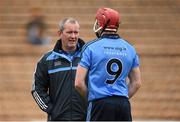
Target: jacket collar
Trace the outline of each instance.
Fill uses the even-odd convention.
[[[60,53],[58,52],[63,51],[62,46],[62,42],[60,38],[59,41],[58,39],[54,47],[53,51],[57,53]],[[78,40],[77,49],[75,50],[81,51],[82,48],[85,43],[81,38],[78,38]]]

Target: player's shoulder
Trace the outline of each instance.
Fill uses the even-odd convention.
[[[128,41],[128,40],[120,38],[122,42],[123,42],[125,46],[129,51],[136,52],[136,50],[133,44]]]
[[[126,44],[130,46],[132,46],[134,45],[127,40],[127,39],[120,37],[119,39]]]
[[[127,40],[128,39],[120,38],[121,41],[128,46],[134,48],[134,45]]]
[[[83,46],[82,51],[82,52],[88,47],[92,46],[102,38],[99,38],[89,41]]]
[[[84,46],[89,46],[93,44],[94,44],[100,40],[101,40],[101,38],[97,38],[97,39],[92,40],[86,43]]]

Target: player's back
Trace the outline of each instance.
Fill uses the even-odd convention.
[[[89,80],[88,84],[89,90],[89,100],[97,99],[102,97],[111,96],[115,95],[128,97],[128,90],[127,86],[126,79],[132,67],[134,62],[134,58],[136,58],[136,53],[134,48],[129,43],[122,39],[117,35],[105,35],[97,41],[88,45],[86,50],[88,50],[90,57],[91,63],[89,69]]]

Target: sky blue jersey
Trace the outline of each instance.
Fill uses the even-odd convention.
[[[102,37],[96,40],[92,41],[88,43],[83,47],[81,60],[79,64],[83,67],[87,69],[88,69],[88,100],[90,101],[96,99],[102,98],[107,96],[111,96],[115,95],[128,97],[128,88],[126,80],[127,80],[128,75],[131,70],[132,69],[139,66],[139,59],[133,46],[131,45],[126,41],[121,38],[117,35],[103,35]]]

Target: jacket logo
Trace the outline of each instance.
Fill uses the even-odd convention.
[[[55,63],[54,61],[54,66],[58,66],[61,65],[61,61],[56,61]]]

